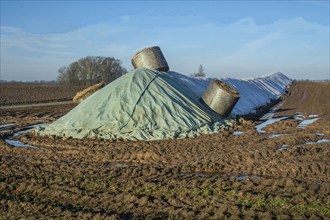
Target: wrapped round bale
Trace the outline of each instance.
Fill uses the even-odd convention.
[[[134,68],[144,67],[152,70],[156,70],[166,72],[170,69],[165,58],[161,50],[158,46],[154,46],[154,47],[145,48],[137,52],[133,57],[131,61]]]
[[[204,103],[210,108],[214,111],[221,115],[225,117],[227,117],[230,113],[239,99],[240,98],[240,94],[233,88],[225,83],[217,79],[213,79],[204,93],[201,98]]]

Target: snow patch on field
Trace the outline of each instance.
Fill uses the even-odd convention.
[[[219,78],[234,88],[239,92],[241,96],[239,100],[233,110],[230,116],[240,115],[244,115],[253,112],[257,108],[261,106],[265,105],[274,99],[278,99],[285,91],[285,90],[291,83],[293,81],[282,73],[278,72],[259,77],[253,78],[240,79],[230,78]],[[198,96],[202,96],[204,92],[209,84],[213,78],[197,78],[191,77],[174,72],[169,72],[174,76],[179,79]]]

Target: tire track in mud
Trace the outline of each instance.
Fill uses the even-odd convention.
[[[32,104],[16,105],[4,106],[0,106],[1,111],[2,110],[11,109],[20,109],[25,108],[23,109],[30,108],[40,107],[47,106],[54,106],[63,105],[74,104],[74,102],[72,101],[63,101],[61,102],[54,102],[40,103]]]

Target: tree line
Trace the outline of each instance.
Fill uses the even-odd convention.
[[[127,71],[122,65],[122,61],[119,60],[112,57],[92,56],[87,56],[76,61],[72,63],[67,67],[66,66],[62,67],[58,70],[59,76],[58,74],[57,82],[61,84],[72,86],[90,86],[102,82],[107,84],[113,81],[126,73]],[[206,76],[203,65],[200,65],[197,73],[189,74],[193,77],[204,77]]]
[[[118,78],[128,71],[122,66],[122,61],[119,60],[112,57],[92,56],[87,56],[76,61],[72,63],[67,67],[61,67],[58,71],[59,74],[57,80],[61,84],[73,86],[88,86],[93,85],[97,83],[103,82],[103,83],[107,84]]]

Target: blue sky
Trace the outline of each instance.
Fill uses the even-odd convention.
[[[172,70],[188,75],[197,71],[199,65],[203,64],[206,74],[211,77],[229,77],[242,78],[259,76],[272,72],[281,71],[292,79],[329,79],[329,1],[5,1],[1,1],[1,80],[51,80],[57,78],[57,70],[63,66],[67,66],[72,62],[86,56],[110,56],[120,59],[129,71],[133,68],[130,62],[131,57],[142,48],[156,45],[160,46]]]

